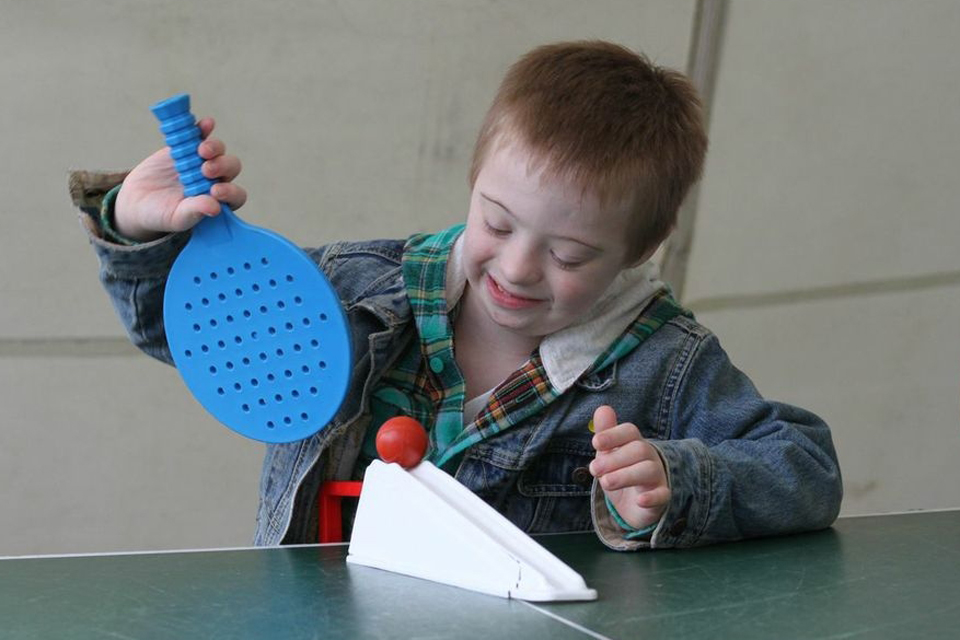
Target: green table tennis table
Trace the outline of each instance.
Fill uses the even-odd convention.
[[[578,571],[600,595],[596,602],[534,604],[497,598],[361,566],[346,565],[346,545],[0,559],[0,638],[180,638],[424,638],[557,640],[583,638],[960,638],[960,510],[840,519],[833,528],[824,531],[683,550],[623,554],[607,550],[590,534],[544,536],[538,540]]]

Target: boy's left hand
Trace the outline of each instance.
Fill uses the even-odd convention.
[[[669,503],[671,493],[663,463],[656,449],[643,438],[637,426],[631,423],[618,423],[615,411],[609,406],[601,406],[594,412],[593,421],[595,434],[591,442],[597,453],[590,466],[590,472],[597,478],[602,489],[623,520],[638,530],[658,522]]]

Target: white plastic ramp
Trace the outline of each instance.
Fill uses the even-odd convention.
[[[408,471],[398,465],[374,461],[367,469],[352,533],[347,562],[386,570],[497,596],[532,601],[591,600],[597,599],[597,592],[587,587],[581,576],[452,477],[425,461]]]

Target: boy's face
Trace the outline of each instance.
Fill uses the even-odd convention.
[[[526,338],[540,338],[568,326],[587,313],[619,272],[638,261],[628,259],[627,208],[601,210],[597,198],[582,196],[580,189],[557,179],[541,179],[542,170],[528,172],[528,156],[522,146],[509,144],[492,151],[478,173],[473,189],[463,245],[464,265],[470,294],[489,319],[502,329]]]

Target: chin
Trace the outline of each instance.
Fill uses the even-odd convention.
[[[543,330],[544,323],[538,319],[519,317],[514,313],[500,309],[497,307],[487,307],[488,315],[493,322],[498,326],[503,329],[519,336],[530,338],[541,338],[554,330],[548,327],[548,331]]]
[[[500,308],[487,300],[486,309],[488,317],[497,325],[502,328],[518,333],[525,333],[525,330],[529,324],[528,320],[522,318],[518,318],[515,314]]]

